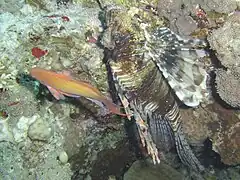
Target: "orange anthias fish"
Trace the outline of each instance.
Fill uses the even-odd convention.
[[[57,100],[62,99],[64,99],[64,95],[72,97],[78,97],[82,96],[92,101],[101,106],[103,105],[100,103],[103,103],[111,113],[117,114],[123,116],[127,116],[127,115],[120,112],[120,107],[119,107],[103,95],[102,96],[101,92],[90,84],[86,82],[75,80],[68,74],[66,73],[59,73],[39,68],[32,68],[30,71],[31,76],[38,80],[47,87],[52,94]]]

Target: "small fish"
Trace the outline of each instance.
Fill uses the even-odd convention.
[[[15,101],[10,103],[9,102],[8,106],[14,106],[19,104],[21,102],[19,101]]]
[[[68,16],[62,15],[64,16],[56,15],[52,15],[48,16],[43,16],[45,17],[53,19],[57,18],[61,18],[63,22],[64,21],[70,21],[70,18]]]
[[[69,17],[65,16],[63,16],[61,17],[63,21],[70,21]]]
[[[111,113],[117,114],[123,116],[127,116],[127,115],[120,112],[120,108],[103,95],[102,95],[100,91],[87,82],[75,80],[71,77],[69,73],[59,73],[52,71],[39,68],[32,68],[30,71],[30,75],[41,82],[43,84],[47,87],[54,97],[58,100],[60,99],[64,99],[64,95],[77,98],[81,96],[82,96],[96,103],[96,104],[101,106],[101,103],[103,103]]]
[[[43,56],[48,53],[48,50],[43,50],[37,47],[33,47],[35,48],[32,48],[32,55],[38,59],[38,60]]]

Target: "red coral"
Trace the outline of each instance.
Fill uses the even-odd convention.
[[[40,59],[40,57],[41,57],[48,53],[48,51],[47,50],[43,50],[37,47],[33,47],[35,48],[32,48],[32,55],[37,58]]]

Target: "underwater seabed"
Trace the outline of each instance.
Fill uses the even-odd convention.
[[[211,0],[207,2],[189,0],[182,2],[166,0],[127,1],[111,0],[103,0],[99,1],[91,0],[51,0],[2,0],[0,4],[0,167],[0,180],[167,180],[240,180],[240,90],[240,56],[239,52],[240,42],[240,16],[239,9],[240,5],[238,0]],[[103,45],[111,34],[104,33],[105,25],[103,7],[108,6],[112,8],[120,6],[130,10],[118,19],[120,23],[122,19],[127,22],[125,26],[131,33],[136,25],[128,26],[134,18],[139,19],[143,16],[148,23],[153,23],[153,27],[162,25],[167,21],[169,28],[182,36],[203,37],[207,39],[209,46],[207,50],[215,70],[210,73],[211,79],[212,103],[194,108],[180,107],[183,129],[189,143],[200,162],[206,167],[205,172],[199,174],[182,164],[174,148],[167,152],[159,152],[161,163],[154,165],[145,148],[141,146],[135,123],[117,115],[99,116],[102,109],[93,103],[82,97],[78,99],[68,97],[64,100],[56,101],[47,88],[29,75],[29,70],[34,67],[53,70],[59,72],[66,70],[71,72],[71,76],[91,83],[107,96],[112,95],[115,103],[118,99],[110,82],[106,68],[103,62],[110,54]],[[195,7],[199,3],[206,14],[206,19],[197,19]],[[143,7],[149,12],[153,11],[149,17],[142,13]],[[165,18],[156,18],[152,21],[156,14]],[[141,40],[143,33],[137,37]],[[203,12],[198,9],[197,13]],[[102,38],[100,43],[98,37]]]

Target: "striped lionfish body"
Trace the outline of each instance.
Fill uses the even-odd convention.
[[[176,147],[179,157],[183,163],[196,170],[203,170],[203,167],[195,156],[184,136],[181,124],[181,118],[177,102],[175,101],[174,92],[183,103],[194,106],[198,105],[206,94],[202,93],[205,88],[204,81],[206,81],[206,72],[195,62],[198,56],[197,51],[193,46],[200,45],[205,45],[199,40],[184,40],[175,34],[167,28],[156,28],[158,29],[149,28],[141,21],[134,22],[131,28],[135,28],[135,31],[129,28],[124,27],[123,19],[121,15],[128,16],[127,11],[122,12],[118,9],[109,11],[111,15],[106,33],[111,36],[106,46],[111,45],[111,52],[108,61],[118,95],[124,107],[127,114],[133,114],[128,119],[135,118],[140,138],[142,143],[152,157],[154,162],[161,162],[158,158],[158,150],[169,150],[174,146]],[[130,17],[132,21],[136,15]],[[184,72],[192,72],[189,75]]]

